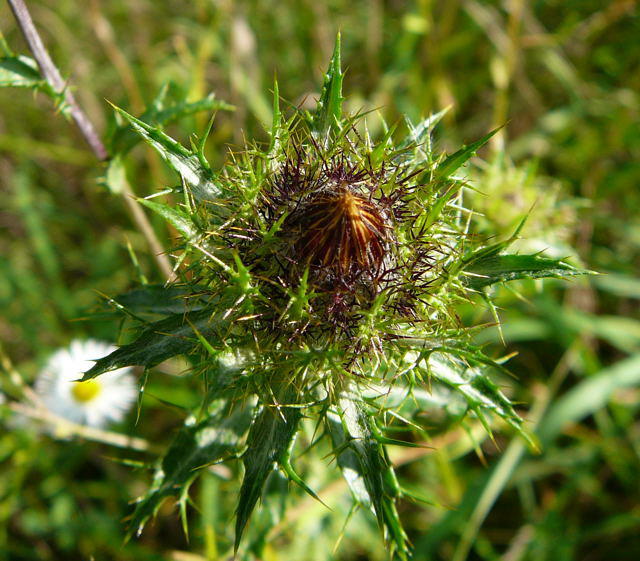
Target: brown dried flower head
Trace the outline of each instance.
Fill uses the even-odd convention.
[[[380,210],[374,202],[352,192],[345,186],[334,192],[320,193],[309,200],[298,213],[301,231],[295,245],[297,255],[300,260],[340,276],[349,278],[356,277],[363,271],[372,272],[379,270],[387,250],[387,226]]]

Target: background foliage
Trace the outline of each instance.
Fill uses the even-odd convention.
[[[531,455],[504,431],[493,441],[473,423],[464,427],[434,415],[433,450],[399,450],[393,458],[403,480],[441,506],[400,505],[417,559],[610,559],[636,559],[640,555],[638,463],[640,459],[640,425],[637,420],[640,373],[639,261],[640,232],[639,25],[634,1],[494,2],[310,2],[99,2],[30,2],[35,20],[55,61],[73,84],[77,98],[103,132],[116,126],[106,99],[139,116],[166,87],[165,99],[178,103],[203,99],[212,91],[236,111],[219,110],[207,147],[208,160],[218,165],[247,138],[267,139],[261,123],[271,123],[271,84],[276,73],[282,96],[297,106],[315,98],[337,28],[342,29],[347,105],[351,110],[374,110],[368,121],[373,136],[382,132],[376,111],[392,123],[403,113],[415,120],[453,104],[437,129],[433,141],[448,152],[507,122],[468,174],[478,189],[472,207],[483,213],[486,231],[506,235],[533,206],[524,234],[528,251],[546,248],[553,256],[569,256],[574,246],[586,267],[606,273],[588,282],[528,281],[498,294],[506,350],[496,329],[482,335],[497,355],[517,351],[509,366],[517,379],[501,381],[545,446],[542,455]],[[51,351],[78,336],[127,340],[111,317],[100,313],[100,294],[116,295],[132,287],[135,274],[156,282],[163,279],[152,250],[127,213],[121,194],[96,181],[103,173],[71,124],[53,112],[50,98],[24,90],[0,89],[0,339],[4,355],[28,381]],[[122,517],[131,511],[127,502],[148,488],[151,473],[124,464],[151,460],[154,454],[124,450],[81,439],[57,440],[4,411],[0,447],[0,553],[6,559],[215,559],[225,555],[238,482],[229,472],[208,473],[191,489],[195,508],[189,510],[189,542],[168,502],[141,537],[122,546]],[[373,520],[359,512],[345,525],[350,503],[346,487],[332,481],[333,466],[311,461],[315,485],[333,513],[291,488],[287,500],[293,508],[255,547],[262,559],[385,559]],[[134,413],[118,430],[144,437],[155,448],[163,448],[198,398],[199,385],[174,362],[150,375],[138,422]],[[137,146],[128,160],[128,179],[137,196],[148,195],[175,179],[151,150]],[[189,132],[204,129],[211,114],[205,110],[174,121],[168,132],[186,143]],[[0,6],[0,28],[13,52],[27,53],[7,6]],[[256,537],[278,516],[278,501],[268,501],[252,523]],[[460,309],[465,322],[494,321],[486,309]],[[170,247],[175,234],[150,215],[163,247]],[[282,482],[273,478],[274,496]]]

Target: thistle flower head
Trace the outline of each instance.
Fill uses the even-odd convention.
[[[256,222],[250,230],[267,232],[253,240],[240,253],[241,258],[256,252],[256,244],[267,265],[254,262],[254,270],[263,270],[278,287],[274,290],[267,289],[269,300],[274,306],[272,312],[265,310],[262,316],[282,330],[282,322],[291,323],[292,314],[278,314],[279,307],[292,308],[291,293],[298,299],[302,287],[306,296],[305,333],[317,345],[319,332],[332,332],[328,340],[336,341],[338,333],[353,339],[354,330],[379,295],[402,280],[395,272],[401,251],[395,232],[407,219],[399,211],[406,189],[405,180],[398,177],[398,168],[392,173],[383,167],[362,163],[357,148],[352,154],[344,145],[337,154],[328,154],[311,140],[305,148],[305,156],[297,148],[295,158],[287,157],[266,181],[257,205]]]
[[[379,270],[386,252],[387,226],[380,210],[372,201],[354,192],[345,185],[337,189],[319,193],[306,202],[287,225],[295,238],[296,258],[337,279],[348,279],[360,276],[364,273],[373,274]]]
[[[236,526],[236,547],[274,465],[309,494],[316,496],[293,466],[293,458],[306,441],[296,447],[296,435],[307,422],[313,423],[349,484],[356,502],[372,510],[392,552],[405,559],[410,550],[396,510],[396,501],[412,495],[398,483],[384,445],[413,443],[392,440],[386,432],[401,423],[419,438],[427,428],[418,426],[425,395],[435,383],[446,389],[447,395],[488,427],[487,416],[498,415],[532,442],[515,411],[491,377],[505,368],[473,344],[470,331],[459,320],[455,309],[461,301],[473,301],[495,283],[527,277],[565,276],[582,272],[564,263],[534,255],[511,255],[506,252],[515,237],[490,244],[473,232],[473,213],[465,207],[466,182],[459,170],[496,131],[448,156],[432,151],[431,134],[444,111],[408,128],[405,138],[395,139],[392,130],[376,143],[369,137],[361,119],[342,115],[342,74],[338,41],[315,113],[297,113],[287,120],[280,111],[278,88],[274,88],[274,116],[268,146],[251,145],[214,173],[204,157],[204,137],[188,150],[159,130],[119,109],[119,113],[182,177],[184,204],[176,207],[148,200],[141,203],[164,216],[184,236],[181,280],[169,286],[145,287],[115,300],[146,322],[138,338],[102,359],[85,375],[85,380],[130,363],[151,367],[172,356],[186,353],[205,382],[204,415],[187,424],[166,455],[188,453],[194,464],[171,471],[163,462],[152,489],[138,504],[132,518],[132,531],[137,533],[173,489],[183,499],[198,467],[240,453],[246,471],[239,493]],[[231,352],[237,360],[232,368],[225,361]]]

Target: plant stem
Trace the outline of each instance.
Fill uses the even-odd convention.
[[[8,0],[9,5],[45,80],[49,83],[57,93],[63,96],[64,101],[68,106],[72,117],[83,137],[97,158],[101,161],[107,160],[110,156],[87,115],[78,104],[68,86],[50,57],[34,24],[28,9],[23,0]],[[123,188],[122,195],[125,203],[133,219],[149,245],[159,268],[164,276],[169,280],[173,280],[175,276],[171,264],[162,247],[147,217],[135,200],[136,196],[127,183]]]
[[[8,380],[13,387],[21,392],[22,396],[34,406],[40,406],[42,403],[39,397],[36,393],[24,380],[20,373],[16,370],[7,354],[5,352],[1,343],[0,344],[0,367],[5,371]],[[0,384],[0,388],[4,387],[4,382]]]
[[[103,443],[109,445],[137,451],[158,454],[162,452],[162,448],[152,446],[147,440],[97,428],[71,422],[43,408],[30,406],[19,402],[9,402],[8,407],[14,412],[49,424],[52,428],[52,432],[57,435],[75,435],[85,439]]]
[[[48,53],[34,24],[30,14],[23,0],[8,0],[9,5],[45,80],[52,86],[57,93],[62,94],[65,102],[69,106],[71,115],[84,138],[98,159],[103,160],[108,159],[108,153],[95,130],[90,120],[78,104]]]

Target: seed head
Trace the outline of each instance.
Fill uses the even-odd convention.
[[[387,250],[387,226],[380,210],[373,202],[345,188],[337,192],[321,193],[311,199],[301,209],[294,218],[300,230],[295,246],[296,255],[300,261],[342,277],[350,278],[357,277],[364,272],[372,273],[379,269]]]
[[[262,318],[274,317],[267,322],[275,330],[295,330],[294,340],[322,340],[344,344],[345,358],[361,354],[356,340],[374,340],[378,335],[362,335],[370,329],[363,326],[374,310],[385,310],[406,322],[416,319],[413,304],[431,278],[431,241],[424,241],[420,228],[413,228],[421,211],[420,200],[412,193],[416,189],[415,170],[406,171],[400,161],[387,160],[374,164],[359,155],[356,132],[354,145],[338,145],[328,152],[312,141],[310,146],[294,145],[287,158],[263,187],[257,211],[268,233],[267,242],[253,268],[255,273],[275,281],[265,290],[275,314],[263,313]],[[308,314],[289,313],[299,309],[301,289]],[[247,246],[247,253],[258,255],[254,248],[265,242],[259,239]]]

